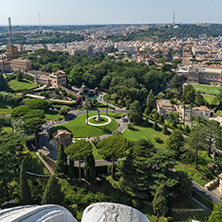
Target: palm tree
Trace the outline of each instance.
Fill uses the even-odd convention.
[[[90,107],[90,103],[88,101],[84,103],[86,104],[84,105],[87,111],[87,126],[88,124],[88,110]]]

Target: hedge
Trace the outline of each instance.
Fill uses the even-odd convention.
[[[214,206],[214,204],[210,201],[201,195],[194,191],[193,190],[192,195],[193,197],[206,206],[210,209],[213,210]]]

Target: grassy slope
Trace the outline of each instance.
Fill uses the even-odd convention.
[[[29,152],[31,156],[31,161],[27,161],[26,164],[27,164],[26,167],[27,171],[34,173],[45,175],[49,175],[50,174],[49,172],[44,165],[40,160],[35,154],[34,152]]]
[[[212,104],[218,105],[218,102],[216,97],[208,95],[202,94],[203,98],[211,105]]]
[[[203,90],[199,89],[195,89],[195,90],[200,92],[203,93],[209,94],[216,95],[220,92],[218,91],[219,92],[213,91],[209,91],[205,90],[201,89]]]
[[[46,120],[58,121],[56,120],[60,120],[58,119],[63,118],[61,119],[65,118],[61,115],[58,115],[60,114],[56,111],[48,110],[45,112]]]
[[[90,136],[91,137],[95,137],[103,135],[110,133],[118,128],[118,123],[112,118],[111,117],[112,121],[110,124],[103,126],[91,126],[86,124],[86,114],[84,114],[78,117],[74,120],[68,123],[53,127],[52,131],[54,132],[58,129],[63,128],[63,129],[67,129],[72,132],[74,138],[82,138]],[[89,113],[89,117],[90,116],[96,115],[96,113]],[[105,113],[101,113],[101,115],[105,115]]]
[[[211,90],[219,90],[220,87],[205,85],[193,85],[194,88],[203,89],[205,89],[208,90],[206,89]]]
[[[10,114],[11,113],[13,108],[14,108],[13,104],[7,102],[1,101],[0,102],[0,114],[3,114],[1,113],[6,114]]]
[[[150,139],[151,141],[156,147],[161,148],[165,148],[165,143],[168,138],[168,136],[163,134],[161,131],[156,131],[153,129],[149,127],[147,127],[135,126],[136,130],[132,130],[126,129],[123,133],[123,134],[127,139],[135,141],[142,139]],[[161,144],[157,143],[154,139],[154,137],[160,137],[164,142],[164,144]]]
[[[23,90],[28,89],[26,90],[32,89],[38,86],[32,82],[28,80],[24,80],[24,78],[22,81],[12,80],[8,82],[9,87],[15,91],[19,90]]]

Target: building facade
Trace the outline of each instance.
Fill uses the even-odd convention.
[[[72,134],[66,130],[58,130],[52,134],[52,139],[56,149],[59,149],[59,146],[62,145],[63,145],[64,149],[70,145],[71,145],[72,141]]]

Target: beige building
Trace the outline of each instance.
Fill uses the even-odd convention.
[[[7,45],[6,48],[5,59],[4,57],[1,61],[0,59],[0,72],[12,72],[16,70],[26,71],[32,69],[32,61],[27,59],[18,58],[19,56],[18,48],[12,44],[11,43]]]
[[[60,85],[64,87],[66,87],[66,73],[63,71],[61,70],[59,70],[55,72],[51,74],[50,73],[51,85],[54,87],[58,88],[59,86]]]
[[[177,112],[182,120],[190,120],[191,116],[198,117],[198,116],[203,118],[209,120],[209,117],[213,116],[214,112],[214,111],[210,109],[205,106],[196,107],[192,108],[188,105],[174,105],[169,101],[171,100],[157,100],[156,104],[157,106],[157,111],[159,115],[167,116],[167,113],[170,112]]]
[[[64,149],[69,146],[72,142],[72,134],[66,130],[58,130],[52,134],[52,138],[55,145],[56,149],[59,149],[59,146],[62,144],[64,148]]]
[[[35,84],[40,84],[38,85],[42,84],[50,86],[57,88],[61,86],[64,87],[66,87],[67,82],[66,79],[66,73],[60,70],[57,71],[51,74],[47,75],[41,75],[39,74],[35,76],[34,80]]]
[[[188,76],[188,83],[197,84],[204,84],[217,85],[221,86],[221,79],[222,71],[222,67],[209,67],[193,66],[190,70]]]

